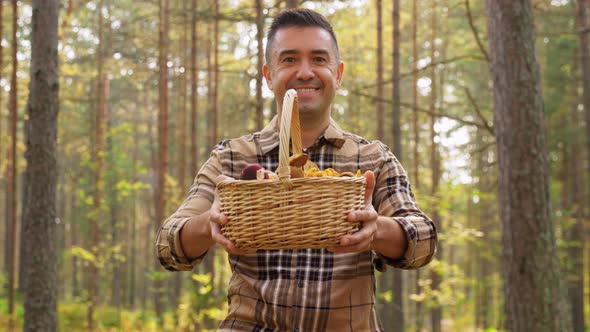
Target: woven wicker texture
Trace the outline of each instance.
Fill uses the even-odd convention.
[[[220,198],[222,212],[229,218],[230,222],[222,227],[222,233],[239,248],[272,250],[281,249],[324,248],[336,245],[339,237],[356,232],[360,225],[349,222],[346,217],[350,211],[360,209],[364,206],[364,194],[366,179],[362,177],[316,177],[291,179],[288,164],[290,140],[292,145],[292,150],[298,153],[302,150],[296,90],[288,90],[285,96],[280,121],[279,167],[277,171],[280,180],[242,180],[222,181],[217,186]]]

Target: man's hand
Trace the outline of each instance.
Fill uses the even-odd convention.
[[[209,219],[211,231],[211,236],[213,240],[223,246],[226,251],[231,254],[237,255],[250,254],[255,252],[255,250],[246,250],[238,249],[233,242],[232,242],[223,235],[221,231],[221,225],[225,225],[231,221],[220,211],[220,202],[218,194],[216,190],[214,201],[209,211]],[[215,182],[216,184],[222,181],[229,180],[233,180],[232,178],[222,175],[217,177]]]
[[[351,222],[361,222],[361,229],[357,232],[353,234],[343,236],[340,240],[340,246],[328,248],[331,251],[335,253],[343,253],[360,252],[370,250],[377,230],[377,224],[378,214],[375,210],[372,204],[372,195],[375,185],[375,174],[371,171],[367,171],[365,175],[367,182],[365,192],[365,206],[362,210],[353,211],[348,214],[348,220]]]

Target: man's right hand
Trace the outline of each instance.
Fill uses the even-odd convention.
[[[221,212],[220,207],[220,200],[218,194],[216,190],[214,201],[210,209],[209,214],[209,219],[211,231],[211,236],[214,241],[224,247],[225,250],[230,254],[238,255],[251,254],[256,252],[256,250],[246,250],[237,248],[233,242],[232,242],[223,235],[221,231],[221,226],[227,224],[231,221]],[[216,184],[222,181],[229,180],[233,180],[235,179],[222,175],[217,177],[215,182]]]

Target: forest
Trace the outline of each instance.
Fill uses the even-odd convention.
[[[0,285],[0,331],[215,331],[228,312],[227,286],[232,273],[224,247],[213,246],[202,263],[189,272],[166,271],[156,258],[155,236],[162,223],[184,200],[196,174],[218,142],[260,130],[278,113],[274,97],[263,77],[265,36],[273,17],[286,8],[305,7],[323,14],[335,29],[345,73],[332,108],[332,117],[345,130],[387,144],[405,167],[419,207],[434,220],[438,233],[438,250],[432,262],[421,269],[376,271],[376,305],[385,331],[589,331],[590,317],[590,65],[588,0],[79,0],[0,0],[0,155]]]

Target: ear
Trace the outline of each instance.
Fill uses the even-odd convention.
[[[268,87],[272,92],[273,88],[272,81],[271,79],[270,70],[266,64],[264,65],[263,66],[263,75],[265,78]]]
[[[337,73],[337,88],[340,88],[342,82],[344,66],[343,62],[340,62],[338,66]]]

